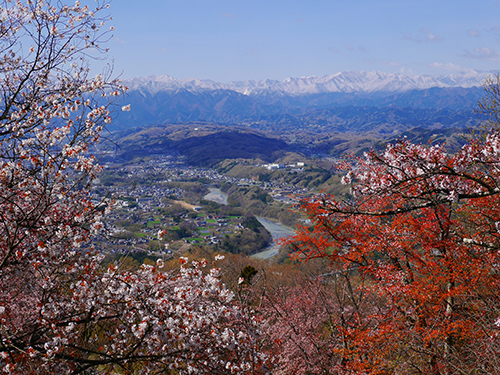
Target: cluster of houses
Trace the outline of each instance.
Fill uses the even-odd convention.
[[[267,191],[274,199],[287,203],[294,203],[290,196],[307,193],[303,190],[285,183],[257,181],[253,179],[228,177],[210,169],[189,167],[184,165],[172,156],[161,156],[135,164],[119,165],[105,164],[106,169],[126,176],[132,181],[136,176],[138,180],[148,174],[159,173],[163,174],[162,179],[156,183],[131,185],[118,184],[106,187],[99,185],[95,185],[93,198],[97,201],[107,195],[115,198],[116,209],[106,216],[106,223],[110,233],[116,234],[123,230],[120,222],[139,223],[141,238],[122,238],[109,240],[109,248],[115,250],[121,248],[128,251],[143,251],[147,248],[150,241],[156,239],[157,227],[167,227],[173,224],[168,220],[164,220],[160,223],[144,223],[145,214],[154,217],[158,209],[167,206],[163,198],[172,196],[181,197],[185,191],[179,188],[169,188],[165,186],[164,182],[180,181],[193,178],[202,178],[216,182],[226,181],[233,184],[244,185],[257,185],[262,189]],[[192,211],[200,213],[197,217],[187,214],[181,215],[181,221],[193,223],[198,229],[197,239],[187,239],[191,243],[202,239],[203,244],[217,244],[222,236],[236,232],[242,229],[241,220],[235,219],[228,220],[210,216],[206,218],[201,217],[202,206],[194,206]],[[300,162],[293,164],[266,164],[261,166],[270,170],[286,168],[299,171],[303,170],[304,163]]]
[[[271,171],[274,170],[282,169],[287,168],[291,168],[293,172],[294,171],[299,172],[303,172],[304,170],[305,163],[303,162],[296,162],[298,163],[290,164],[281,164],[271,163],[269,164],[257,165],[263,167]]]

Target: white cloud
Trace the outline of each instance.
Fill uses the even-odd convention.
[[[460,56],[471,59],[484,60],[500,61],[500,53],[497,51],[490,49],[486,47],[478,47],[474,49],[474,52],[469,52],[471,51],[465,50],[464,53]]]
[[[415,42],[419,42],[423,41],[414,37],[409,33],[403,33],[402,40],[405,40]]]
[[[384,65],[392,67],[397,67],[401,66],[401,64],[394,61],[392,61],[380,60],[380,62]]]
[[[356,51],[356,50],[361,52],[365,52],[368,50],[365,47],[361,46],[356,47],[356,48],[351,45],[347,44],[345,44],[344,47],[346,50],[351,51]]]
[[[468,31],[468,35],[472,37],[480,37],[480,32],[477,30],[471,29],[469,30]]]
[[[406,75],[410,75],[409,76],[417,74],[410,68],[404,67],[402,67],[399,69],[399,73]]]
[[[438,42],[443,40],[444,38],[436,35],[432,33],[430,29],[426,27],[425,27],[420,30],[420,32],[424,35],[426,43],[427,42]]]
[[[428,27],[424,27],[419,30],[419,31],[421,35],[415,36],[409,33],[403,33],[403,35],[402,39],[404,40],[421,43],[422,42],[430,43],[437,42],[444,40],[444,38],[440,36],[435,35]]]
[[[461,71],[468,70],[468,69],[452,63],[440,63],[436,62],[428,65],[434,69],[438,69],[448,71]]]

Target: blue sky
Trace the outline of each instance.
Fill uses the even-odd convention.
[[[500,70],[500,0],[285,0],[113,0],[110,8],[115,28],[113,39],[108,43],[117,73],[123,71],[123,78],[165,74],[178,78],[210,79],[221,82],[252,79],[283,79],[290,77],[331,75],[341,71],[356,70],[441,75],[469,69],[484,70]]]

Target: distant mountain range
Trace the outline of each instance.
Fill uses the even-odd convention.
[[[436,87],[441,88],[469,88],[479,86],[486,77],[495,72],[483,72],[473,70],[444,76],[433,76],[423,75],[411,76],[395,73],[351,71],[341,72],[333,75],[316,77],[316,76],[293,78],[288,78],[282,81],[268,79],[257,81],[238,81],[225,84],[209,80],[189,79],[176,79],[167,75],[135,78],[125,81],[131,90],[136,90],[153,95],[163,91],[173,91],[182,89],[194,92],[206,90],[212,91],[219,90],[231,90],[245,95],[256,96],[264,94],[301,95],[332,93],[363,93],[386,92],[400,92],[412,90],[423,90]]]
[[[165,75],[134,78],[124,82],[130,89],[122,104],[131,104],[133,111],[121,113],[111,129],[115,130],[159,124],[204,121],[222,124],[242,124],[260,130],[277,130],[285,125],[288,131],[294,127],[303,129],[313,125],[335,128],[335,124],[342,123],[342,131],[387,127],[408,128],[420,122],[425,126],[444,127],[458,127],[469,126],[478,119],[472,110],[483,95],[481,84],[487,76],[496,72],[468,71],[445,76],[411,76],[378,72],[359,72],[349,71],[321,77],[288,78],[282,81],[269,80],[220,83],[209,80],[189,79],[176,79]],[[405,109],[394,116],[395,109]]]

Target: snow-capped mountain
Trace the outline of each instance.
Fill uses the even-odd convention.
[[[174,78],[167,75],[163,75],[157,76],[138,77],[126,80],[123,82],[128,86],[130,90],[136,90],[154,95],[162,91],[169,91],[181,89],[186,89],[190,91],[226,89],[225,85],[211,80],[201,80],[193,78],[179,79]]]
[[[358,125],[349,124],[346,128],[354,129],[366,123],[379,123],[391,129],[396,109],[404,115],[398,123],[418,125],[427,124],[438,126],[470,126],[475,120],[474,108],[484,95],[484,91],[480,86],[487,76],[496,72],[481,72],[472,70],[445,76],[411,76],[393,73],[348,71],[321,77],[288,78],[282,81],[273,80],[243,81],[225,83],[191,78],[177,79],[166,75],[135,78],[124,81],[130,89],[122,104],[131,104],[133,111],[122,114],[113,124],[113,128],[126,128],[154,124],[202,121],[223,124],[253,124],[257,126],[279,126],[292,123],[296,126],[309,126],[306,124],[328,124],[334,119],[343,118]]]
[[[226,84],[215,82],[211,80],[203,80],[191,78],[185,79],[176,79],[166,75],[135,78],[125,81],[131,90],[136,90],[153,95],[162,91],[172,91],[182,89],[194,92],[198,91],[231,90],[246,95],[272,94],[299,95],[334,93],[348,93],[401,92],[413,90],[423,90],[435,87],[440,88],[454,88],[458,87],[467,88],[480,86],[484,79],[494,72],[483,72],[471,70],[450,75],[442,76],[417,75],[411,76],[395,73],[351,71],[341,72],[332,75],[318,77],[314,76],[297,78],[288,78],[282,81],[273,80],[247,81],[230,82]]]

